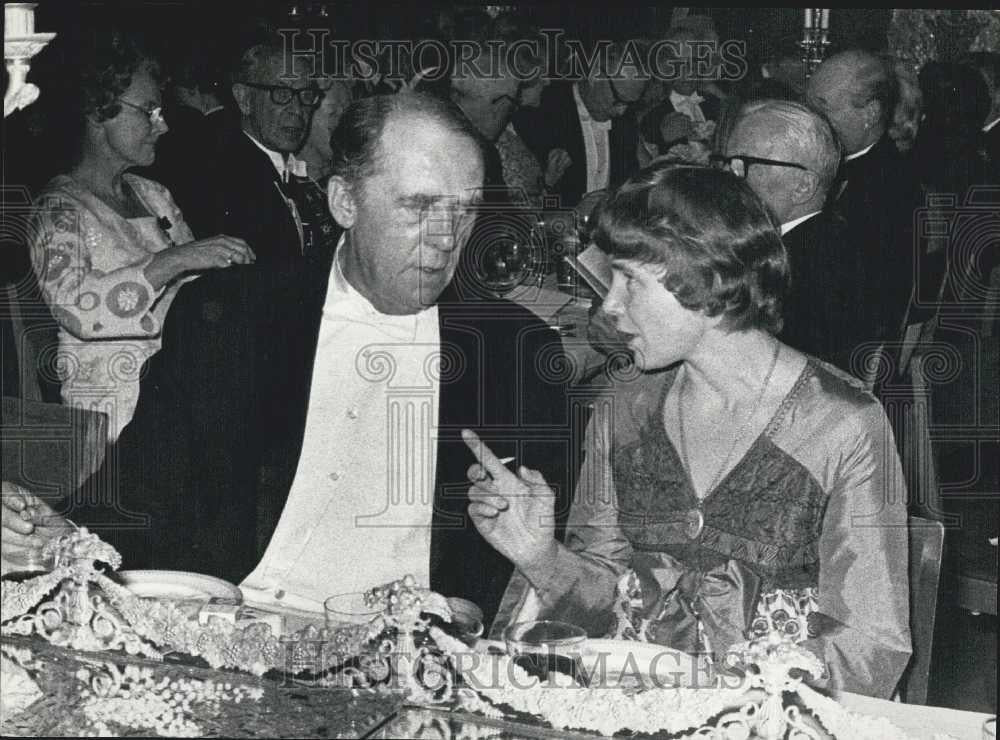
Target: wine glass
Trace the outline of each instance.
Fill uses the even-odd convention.
[[[504,212],[500,211],[480,216],[474,237],[465,248],[470,254],[476,278],[479,284],[496,297],[508,295],[520,286],[530,282],[532,277],[540,274],[544,277],[544,240],[539,238],[538,228],[528,214]]]

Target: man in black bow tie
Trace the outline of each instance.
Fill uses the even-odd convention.
[[[864,254],[865,274],[876,276],[864,300],[864,306],[876,323],[878,341],[891,342],[901,339],[903,319],[910,303],[915,271],[921,268],[922,255],[914,238],[914,211],[923,204],[923,193],[916,174],[899,156],[887,131],[899,92],[893,67],[886,59],[862,50],[847,50],[825,60],[809,80],[807,94],[808,102],[828,117],[841,142],[845,155],[838,178],[840,182],[831,191],[831,206],[846,221],[848,240]]]
[[[528,310],[507,301],[467,301],[453,278],[480,200],[485,170],[480,135],[453,104],[414,92],[359,100],[346,110],[331,141],[335,164],[328,189],[329,210],[346,231],[330,268],[324,272],[304,260],[257,276],[252,312],[228,315],[229,354],[220,358],[205,323],[191,327],[192,333],[165,346],[145,375],[139,409],[104,473],[118,475],[117,515],[126,510],[150,516],[145,529],[106,532],[132,566],[206,571],[242,584],[246,598],[258,602],[321,610],[326,595],[362,589],[410,573],[439,592],[475,601],[491,621],[512,566],[482,539],[467,517],[467,468],[475,461],[461,437],[462,428],[476,429],[495,448],[554,480],[564,502],[556,521],[565,517],[577,455],[570,439],[570,419],[584,410],[569,408],[560,338]],[[221,366],[206,387],[205,353]]]
[[[786,343],[862,378],[865,346],[877,339],[877,329],[865,307],[866,287],[880,282],[882,276],[870,274],[863,251],[847,237],[845,222],[834,210],[823,208],[830,188],[834,182],[840,161],[840,146],[828,121],[805,105],[789,101],[768,100],[743,106],[728,139],[725,157],[713,158],[746,179],[748,184],[770,207],[781,222],[781,234],[788,253],[792,279],[783,310],[784,325],[779,336]]]

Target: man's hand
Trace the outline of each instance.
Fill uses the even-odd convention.
[[[5,574],[22,566],[29,561],[38,560],[46,542],[70,532],[71,526],[66,520],[57,514],[40,498],[15,484],[4,481],[2,485],[2,500],[0,504],[0,571]]]
[[[489,543],[508,559],[531,580],[533,572],[551,562],[556,546],[551,523],[553,522],[555,495],[540,472],[521,466],[517,475],[507,469],[473,431],[466,429],[462,433],[465,442],[479,462],[469,467],[468,476],[473,485],[469,489],[469,513],[478,530]]]
[[[695,133],[695,129],[691,119],[682,113],[674,111],[664,116],[660,124],[660,132],[664,142],[668,146],[681,140],[693,137]]]
[[[554,187],[559,181],[572,163],[572,159],[566,150],[561,148],[556,148],[549,151],[547,159],[544,177],[545,185],[548,189]]]

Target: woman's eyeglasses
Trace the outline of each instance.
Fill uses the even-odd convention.
[[[744,155],[725,156],[721,155],[710,155],[709,162],[718,169],[728,169],[740,178],[745,178],[751,165],[765,165],[792,168],[804,171],[810,171],[806,166],[796,163]]]
[[[323,91],[316,87],[294,88],[277,85],[269,85],[247,82],[241,82],[244,86],[269,91],[270,102],[280,105],[288,105],[294,97],[298,98],[300,104],[306,107],[315,107],[319,105],[323,96]]]
[[[118,102],[131,108],[143,113],[148,117],[151,124],[155,125],[164,122],[161,105],[149,108],[135,104],[123,99],[118,99]]]

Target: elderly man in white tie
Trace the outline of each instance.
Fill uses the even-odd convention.
[[[646,113],[641,122],[644,153],[649,159],[667,155],[706,163],[721,108],[722,94],[712,79],[718,74],[718,58],[719,40],[709,18],[693,17],[668,31],[666,39],[672,53],[671,64],[665,64],[656,70],[661,78],[664,98]]]

